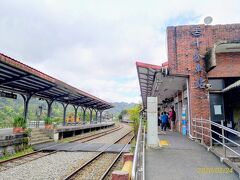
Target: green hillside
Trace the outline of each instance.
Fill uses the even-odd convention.
[[[0,123],[12,123],[14,118],[14,117],[23,115],[23,101],[22,97],[18,95],[18,98],[16,99],[0,98]],[[39,111],[39,107],[42,107],[42,114],[40,118],[42,120],[46,117],[47,113],[47,105],[46,101],[37,99],[38,98],[33,98],[30,100],[29,107],[28,120],[37,120],[37,112]],[[107,110],[107,111],[112,114],[116,117],[119,115],[122,110],[131,108],[135,105],[134,103],[117,102],[113,103],[114,108]],[[52,106],[52,116],[56,122],[62,122],[63,116],[63,108],[61,104],[56,102],[54,102]],[[74,113],[74,111],[73,107],[69,105],[67,109],[67,116]],[[89,116],[89,112],[87,112],[87,116],[86,120],[90,119]],[[79,112],[79,116],[81,114],[80,110]]]
[[[111,104],[115,107],[113,108],[112,108],[106,111],[108,111],[108,112],[113,114],[114,116],[118,116],[122,111],[123,110],[128,109],[136,105],[136,103],[132,103],[120,102],[115,102]]]

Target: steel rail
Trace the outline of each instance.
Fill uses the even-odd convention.
[[[127,146],[132,140],[134,137],[133,135],[124,147],[123,147],[116,158],[114,159],[112,163],[104,173],[101,177],[100,180],[103,180],[108,174],[113,167],[114,165],[123,153],[124,150]]]
[[[108,146],[103,150],[96,155],[92,158],[86,162],[78,168],[76,169],[68,175],[67,176],[63,178],[63,180],[67,180],[74,179],[74,175],[75,177],[78,173],[80,171],[95,160],[106,152],[104,151],[106,150],[110,147],[118,142],[124,138],[133,131],[130,131],[128,132],[117,140],[112,144]]]
[[[113,129],[106,131],[98,133],[94,135],[89,135],[85,137],[78,138],[78,139],[71,140],[68,142],[73,142],[81,140],[85,140],[81,142],[87,142],[91,140],[96,139],[100,137],[105,136],[107,134],[111,134],[109,133],[115,132],[123,128],[124,127],[120,126]],[[13,162],[13,164],[15,160],[20,160],[29,157],[33,156],[38,153],[44,150],[43,148],[36,151],[16,157],[7,160],[1,161],[0,162],[0,167],[4,167],[4,164],[6,163]],[[46,153],[46,154],[24,162],[20,163],[16,165],[16,163],[15,164],[16,166],[15,167],[20,165],[23,164],[30,162],[34,160],[36,160],[49,155],[56,153],[58,151],[52,151],[54,152]],[[51,145],[49,146],[45,147],[48,148],[56,146],[57,145]],[[5,171],[6,169],[4,170],[0,170],[0,172]],[[86,139],[89,138],[90,136],[90,139]]]
[[[97,138],[100,137],[104,136],[113,132],[115,132],[123,128],[122,126],[115,128],[108,131],[101,132],[93,135],[92,136],[90,135],[86,137],[84,137],[77,139],[71,140],[68,142],[78,142],[76,141],[86,142]],[[83,140],[86,139],[88,139],[84,141],[80,141]],[[89,139],[86,138],[91,138]]]
[[[41,158],[49,155],[55,154],[57,151],[50,152],[40,156],[32,159],[28,159],[27,161],[21,162],[17,162],[17,164],[15,160],[17,160],[18,161],[23,159],[24,161],[24,158],[27,158],[35,155],[39,153],[41,151],[37,151],[35,152],[29,153],[25,155],[17,157],[3,161],[0,162],[0,168],[2,167],[4,168],[5,166],[3,165],[10,162],[13,163],[15,166],[14,167],[27,163]],[[8,169],[9,169],[9,165],[8,163],[7,167],[8,165],[8,168],[3,170],[0,170],[0,172],[4,171]],[[10,167],[10,168],[14,168],[12,167]]]

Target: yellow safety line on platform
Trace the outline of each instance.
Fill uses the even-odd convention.
[[[159,144],[160,147],[169,146],[169,141],[167,140],[161,140],[160,139]]]
[[[131,161],[127,161],[123,164],[125,165],[123,166],[121,171],[123,171],[128,172],[129,176],[129,180],[131,176],[132,166],[133,162]]]

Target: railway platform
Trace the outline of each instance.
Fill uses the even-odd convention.
[[[78,126],[63,126],[56,128],[52,129],[36,128],[33,129],[31,135],[32,133],[31,138],[29,143],[33,145],[53,142],[66,137],[70,137],[81,134],[89,132],[106,128],[113,126],[116,123],[112,122],[104,122],[106,123],[93,124],[89,124]],[[21,147],[21,144],[24,142],[25,136],[23,133],[15,134],[13,133],[13,129],[11,128],[3,128],[5,129],[0,129],[0,157],[2,157],[5,151],[9,154],[13,154],[15,153],[14,148],[14,146],[18,146]]]
[[[102,123],[94,124],[76,125],[61,126],[57,127],[53,130],[55,134],[56,133],[62,133],[64,136],[64,133],[74,134],[77,133],[82,133],[86,131],[87,132],[94,130],[97,130],[102,128],[106,128],[114,125],[116,123],[112,122],[104,122]],[[14,135],[13,130],[13,128],[4,128],[0,129],[0,135],[1,139],[5,139],[4,137],[10,136]]]
[[[101,128],[113,126],[116,123],[112,122],[101,122],[103,123],[93,124],[77,125],[75,125],[61,126],[54,129],[56,133],[57,132],[67,132],[72,131],[85,130],[89,130],[94,129],[94,130],[98,128]]]
[[[94,130],[98,130],[103,128],[107,128],[112,126],[116,123],[112,122],[103,122],[105,123],[92,124],[78,125],[66,126],[62,126],[58,127],[53,130],[53,138],[56,140],[77,135],[87,132],[93,131]]]
[[[3,137],[1,136],[12,135],[13,133],[13,128],[4,128],[0,129],[0,136]]]
[[[228,167],[223,163],[221,163],[218,157],[209,152],[202,146],[186,137],[181,135],[177,132],[171,132],[167,131],[166,134],[161,133],[159,136],[160,142],[161,147],[157,149],[147,148],[146,151],[146,179],[156,180],[161,179],[165,179],[178,180],[182,179],[205,180],[209,179],[213,180],[230,179],[232,180],[239,179],[232,169]]]

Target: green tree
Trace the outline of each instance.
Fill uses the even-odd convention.
[[[135,105],[135,106],[127,110],[127,111],[129,115],[129,118],[132,122],[133,120],[133,127],[135,138],[137,135],[137,133],[139,124],[139,120],[140,116],[139,114],[141,109],[141,105],[139,104],[140,105]]]
[[[121,113],[118,115],[118,119],[121,120],[122,120],[122,114]]]
[[[122,120],[123,116],[127,114],[128,114],[128,110],[124,109],[124,111],[123,109],[119,115],[118,114],[118,119],[121,120]]]

